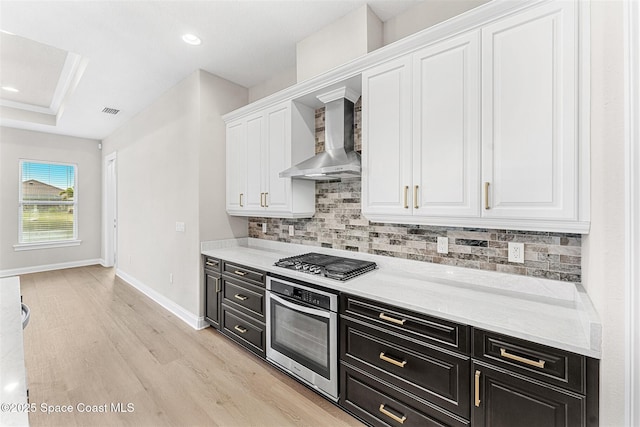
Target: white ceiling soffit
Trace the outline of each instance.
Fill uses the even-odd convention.
[[[23,98],[1,94],[0,125],[96,139],[104,139],[172,87],[195,71],[201,69],[245,87],[252,87],[295,67],[296,43],[367,3],[383,22],[416,4],[421,0],[273,0],[135,1],[43,1],[1,0],[0,5],[0,29],[51,49],[45,56],[55,57],[54,64],[48,68],[32,65],[42,57],[33,58],[21,50],[17,52],[16,63],[25,62],[34,74],[19,75],[30,80],[28,93]],[[201,46],[189,46],[181,40],[185,33],[196,34],[202,41]],[[0,57],[5,75],[5,34],[3,34]],[[54,115],[57,119],[55,125],[45,125],[37,120]],[[117,115],[102,113],[105,108],[121,110]],[[61,55],[65,55],[63,68],[55,75],[56,67],[60,68]]]
[[[0,35],[0,103],[2,118],[9,122],[14,121],[55,126],[64,109],[64,102],[72,93],[80,79],[87,62],[79,55],[3,31]]]

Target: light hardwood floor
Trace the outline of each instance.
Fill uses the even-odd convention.
[[[24,333],[25,353],[30,400],[39,410],[28,415],[32,426],[95,426],[112,425],[147,426],[363,426],[359,422],[329,402],[211,329],[196,331],[115,276],[113,269],[92,266],[20,276],[23,301],[31,307],[31,320]],[[72,405],[73,412],[47,414],[41,411],[42,405]],[[106,413],[79,412],[83,405],[106,405]],[[111,412],[111,403],[133,404],[133,412]]]

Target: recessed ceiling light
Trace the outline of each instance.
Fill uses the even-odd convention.
[[[183,41],[188,44],[193,45],[200,45],[202,42],[200,38],[195,35],[191,34],[186,34],[182,36]]]
[[[20,91],[19,90],[13,87],[7,86],[3,86],[2,89],[8,92],[16,93]]]

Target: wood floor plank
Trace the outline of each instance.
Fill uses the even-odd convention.
[[[218,332],[210,329],[196,331],[133,288],[116,277],[113,269],[91,266],[21,276],[21,288],[24,300],[32,309],[32,317],[24,335],[26,363],[30,400],[39,410],[29,415],[31,426],[264,426],[270,427],[307,426],[362,426],[360,422],[314,392],[258,358]],[[74,412],[46,414],[39,409],[42,405],[71,405]],[[100,409],[103,405],[106,412],[80,412],[83,407]],[[133,412],[126,412],[128,403],[133,405]]]

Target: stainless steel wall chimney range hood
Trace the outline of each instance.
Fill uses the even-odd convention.
[[[292,177],[300,179],[317,180],[333,180],[361,176],[361,163],[360,154],[354,151],[354,104],[360,95],[345,87],[343,87],[316,97],[325,104],[325,151],[318,154],[279,173],[280,178]]]

